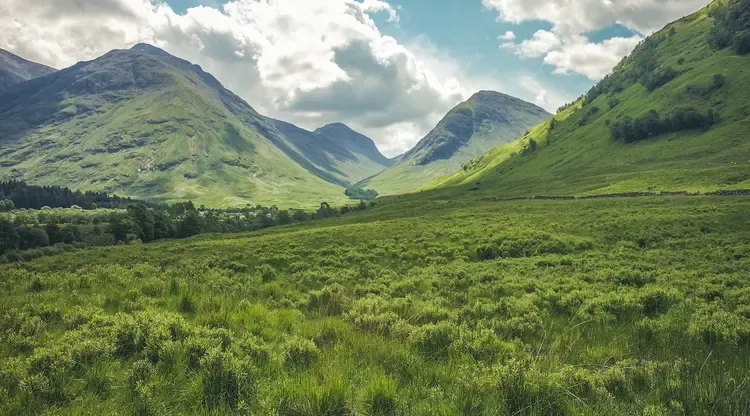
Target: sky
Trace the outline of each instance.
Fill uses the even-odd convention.
[[[201,66],[261,113],[311,129],[333,122],[342,122],[372,138],[384,154],[391,157],[410,149],[453,107],[480,90],[495,90],[532,102],[552,112],[587,91],[644,38],[666,24],[706,6],[709,0],[3,0],[0,10],[0,47],[34,61],[61,68],[145,41]]]

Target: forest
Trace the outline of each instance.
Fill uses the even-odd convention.
[[[367,204],[362,200],[358,205],[335,208],[324,202],[317,211],[309,212],[300,209],[284,210],[275,206],[265,207],[260,205],[238,209],[210,209],[203,207],[196,207],[189,201],[184,203],[149,205],[142,203],[132,203],[124,209],[101,209],[85,210],[76,205],[66,208],[21,209],[0,213],[0,262],[22,261],[46,255],[52,255],[78,248],[119,244],[149,242],[162,239],[185,238],[204,233],[232,233],[260,230],[266,228],[344,215],[376,206],[374,202]]]

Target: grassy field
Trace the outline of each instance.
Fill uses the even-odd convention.
[[[601,200],[484,202],[468,199],[443,200],[437,192],[383,201],[374,209],[334,219],[246,234],[199,237],[181,241],[91,249],[0,267],[0,414],[97,414],[424,415],[617,415],[748,414],[750,403],[750,199],[743,197],[622,198]]]

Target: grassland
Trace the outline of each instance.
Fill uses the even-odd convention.
[[[615,415],[746,414],[750,409],[750,284],[746,278],[750,269],[750,199],[742,197],[631,198],[575,201],[482,202],[468,197],[445,200],[440,193],[427,192],[414,196],[393,198],[370,210],[334,219],[246,234],[198,237],[187,241],[94,248],[0,268],[0,414],[131,414],[388,415],[547,415],[552,414]]]

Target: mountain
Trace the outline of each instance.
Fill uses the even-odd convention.
[[[455,186],[474,189],[474,194],[488,196],[601,194],[638,191],[712,191],[750,188],[750,55],[750,0],[714,1],[698,12],[670,24],[644,41],[605,78],[583,97],[560,111],[554,118],[538,125],[518,141],[495,149],[469,163],[465,169],[431,183],[425,188],[439,188],[446,192],[456,192]]]
[[[56,71],[55,69],[38,63],[31,62],[8,51],[0,49],[0,93],[12,86],[21,82],[47,75]]]
[[[0,179],[21,179],[37,185],[62,185],[81,190],[95,190],[157,201],[191,200],[213,206],[256,204],[274,204],[286,206],[317,206],[321,201],[344,202],[344,187],[378,171],[374,162],[364,169],[355,162],[370,156],[356,153],[357,146],[337,147],[343,139],[332,139],[262,115],[199,67],[150,45],[140,44],[128,50],[114,50],[97,59],[13,86],[0,96]]]
[[[422,139],[414,148],[402,156],[398,162],[381,173],[360,183],[361,187],[375,189],[381,194],[393,194],[416,188],[440,176],[455,172],[466,162],[501,144],[506,143],[516,138],[529,127],[550,116],[544,109],[514,97],[491,91],[480,91],[450,111],[427,136]]]
[[[379,151],[372,140],[352,130],[345,125],[340,123],[328,125],[311,132],[285,122],[277,120],[272,120],[275,126],[309,162],[325,172],[325,178],[329,181],[346,187],[382,171],[392,164]]]
[[[388,167],[393,164],[391,160],[383,155],[376,146],[373,140],[353,130],[344,124],[340,123],[333,123],[317,129],[316,128],[315,133],[329,138],[339,147],[348,150],[353,153],[362,155],[366,159],[365,163],[371,162],[381,167]]]

